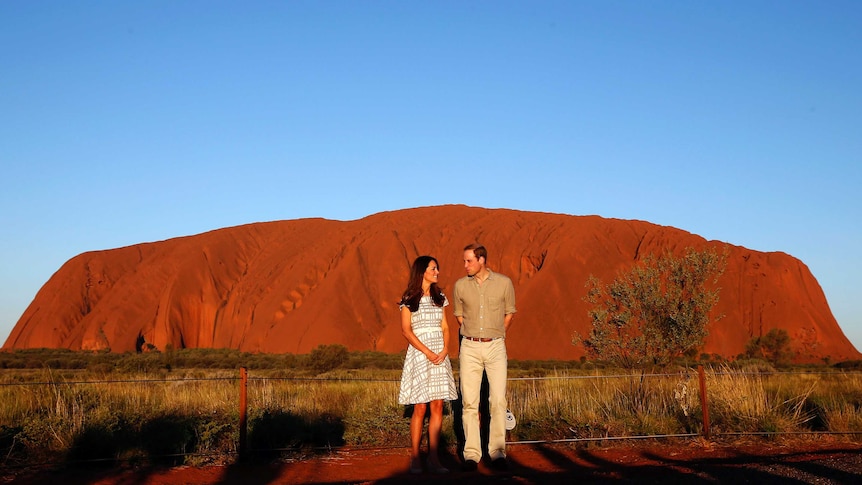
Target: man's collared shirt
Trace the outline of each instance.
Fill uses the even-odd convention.
[[[504,320],[506,315],[515,313],[515,295],[512,280],[505,275],[489,271],[489,277],[480,285],[474,276],[465,276],[456,281],[453,291],[453,304],[455,317],[462,317],[463,321],[460,330],[461,335],[478,338],[498,338],[505,337],[505,329]]]

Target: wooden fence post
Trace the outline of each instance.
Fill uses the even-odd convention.
[[[240,371],[240,390],[239,413],[239,443],[238,450],[239,460],[244,462],[247,457],[246,455],[247,435],[247,383],[248,377],[247,372],[247,368],[241,366]]]
[[[703,434],[706,439],[710,439],[710,425],[708,407],[707,390],[706,392],[705,375],[703,365],[698,365],[700,396],[703,420]]]

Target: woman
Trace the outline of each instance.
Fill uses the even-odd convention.
[[[434,473],[447,473],[448,469],[439,464],[438,447],[442,427],[443,401],[457,399],[457,392],[448,355],[449,329],[443,307],[448,306],[448,301],[438,287],[439,266],[437,260],[430,256],[420,256],[413,263],[408,284],[400,303],[402,333],[409,344],[404,364],[398,400],[401,405],[414,405],[410,426],[411,446],[410,473],[421,473],[422,469],[419,451],[426,411],[429,406],[431,411],[428,428],[429,445],[428,470]]]

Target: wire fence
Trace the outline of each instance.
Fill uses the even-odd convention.
[[[607,430],[591,430],[587,435],[551,436],[512,439],[506,443],[513,445],[598,442],[634,440],[702,437],[708,439],[722,437],[825,435],[862,435],[862,427],[857,426],[862,420],[862,373],[856,371],[830,372],[753,372],[713,369],[707,373],[702,366],[680,372],[660,373],[530,376],[510,378],[510,404],[523,413],[518,425],[528,424],[533,399],[542,400],[541,406],[551,408],[577,400],[573,395],[591,390],[599,397],[606,396],[608,401],[619,400],[634,407],[644,406],[634,411],[649,413],[648,397],[655,395],[660,387],[657,380],[676,380],[664,386],[663,393],[684,410],[691,429],[678,433],[626,433],[614,435]],[[729,404],[722,402],[710,405],[711,394],[720,394],[722,386],[748,387],[763,392],[764,380],[769,378],[816,379],[844,379],[836,392],[847,393],[845,407],[851,414],[848,418],[852,426],[839,430],[825,428],[807,429],[742,431],[727,429],[716,432],[712,429],[710,412]],[[376,396],[380,402],[394,401],[394,388],[401,379],[394,377],[339,377],[317,376],[283,377],[250,376],[246,368],[240,368],[238,376],[93,380],[56,380],[0,383],[0,391],[16,388],[47,388],[95,386],[108,387],[125,385],[152,386],[163,384],[175,389],[197,383],[222,383],[230,386],[212,399],[235,403],[237,440],[233,448],[216,453],[186,452],[151,454],[151,458],[188,457],[233,454],[243,461],[251,453],[291,451],[295,446],[275,446],[265,447],[249,445],[249,410],[260,412],[261,408],[271,409],[271,403],[262,402],[267,396],[280,391],[271,389],[277,384],[304,386],[326,384],[346,384],[360,386],[379,384],[393,389],[373,389],[372,394],[393,394],[389,396]],[[311,451],[339,449],[381,449],[403,447],[401,443],[375,444],[313,444],[304,448]],[[789,402],[778,396],[769,398],[778,406],[802,408],[801,402]],[[67,459],[64,463],[83,462],[117,461],[112,458]],[[613,380],[623,380],[628,385],[606,391],[601,388]],[[812,383],[806,383],[797,397],[810,398]],[[564,413],[551,409],[548,413],[551,419],[565,420]],[[570,389],[559,385],[568,382],[578,382],[587,385]],[[54,405],[59,408],[64,404],[62,393],[56,393]],[[595,403],[598,407],[611,414],[610,403]],[[696,379],[697,385],[696,392],[688,386]],[[554,395],[552,399],[539,396],[542,392]],[[249,387],[254,388],[254,397],[249,400]],[[295,392],[317,392],[317,389],[304,389]],[[550,386],[544,392],[534,386]],[[739,388],[737,392],[744,394],[749,391]],[[633,396],[621,396],[629,391]],[[13,428],[13,422],[3,428]],[[259,422],[257,426],[267,426]]]

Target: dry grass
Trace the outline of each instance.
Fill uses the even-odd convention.
[[[589,376],[560,374],[539,380],[515,380],[510,385],[510,408],[519,419],[519,426],[512,432],[519,440],[571,439],[586,439],[642,435],[686,434],[691,432],[692,417],[689,413],[698,403],[693,399],[698,388],[691,389],[691,374],[682,373],[678,375],[595,375]]]
[[[145,460],[167,459],[172,463],[199,463],[233,457],[238,440],[239,396],[238,372],[226,370],[193,371],[162,380],[162,375],[114,376],[112,382],[99,382],[74,373],[59,374],[46,371],[22,376],[21,371],[6,371],[0,378],[0,451],[4,465],[100,459]],[[509,386],[509,403],[519,422],[509,440],[563,440],[598,439],[628,436],[698,434],[703,426],[697,374],[693,369],[669,374],[587,375],[569,370],[541,378],[511,379]],[[313,379],[284,376],[252,375],[248,387],[249,448],[273,459],[283,452],[342,446],[408,446],[408,422],[403,407],[396,403],[399,371],[381,370],[373,371],[344,371]],[[807,373],[761,374],[724,367],[706,371],[712,433],[862,432],[862,375],[846,373]],[[454,416],[449,408],[443,423],[447,442],[455,443]]]

